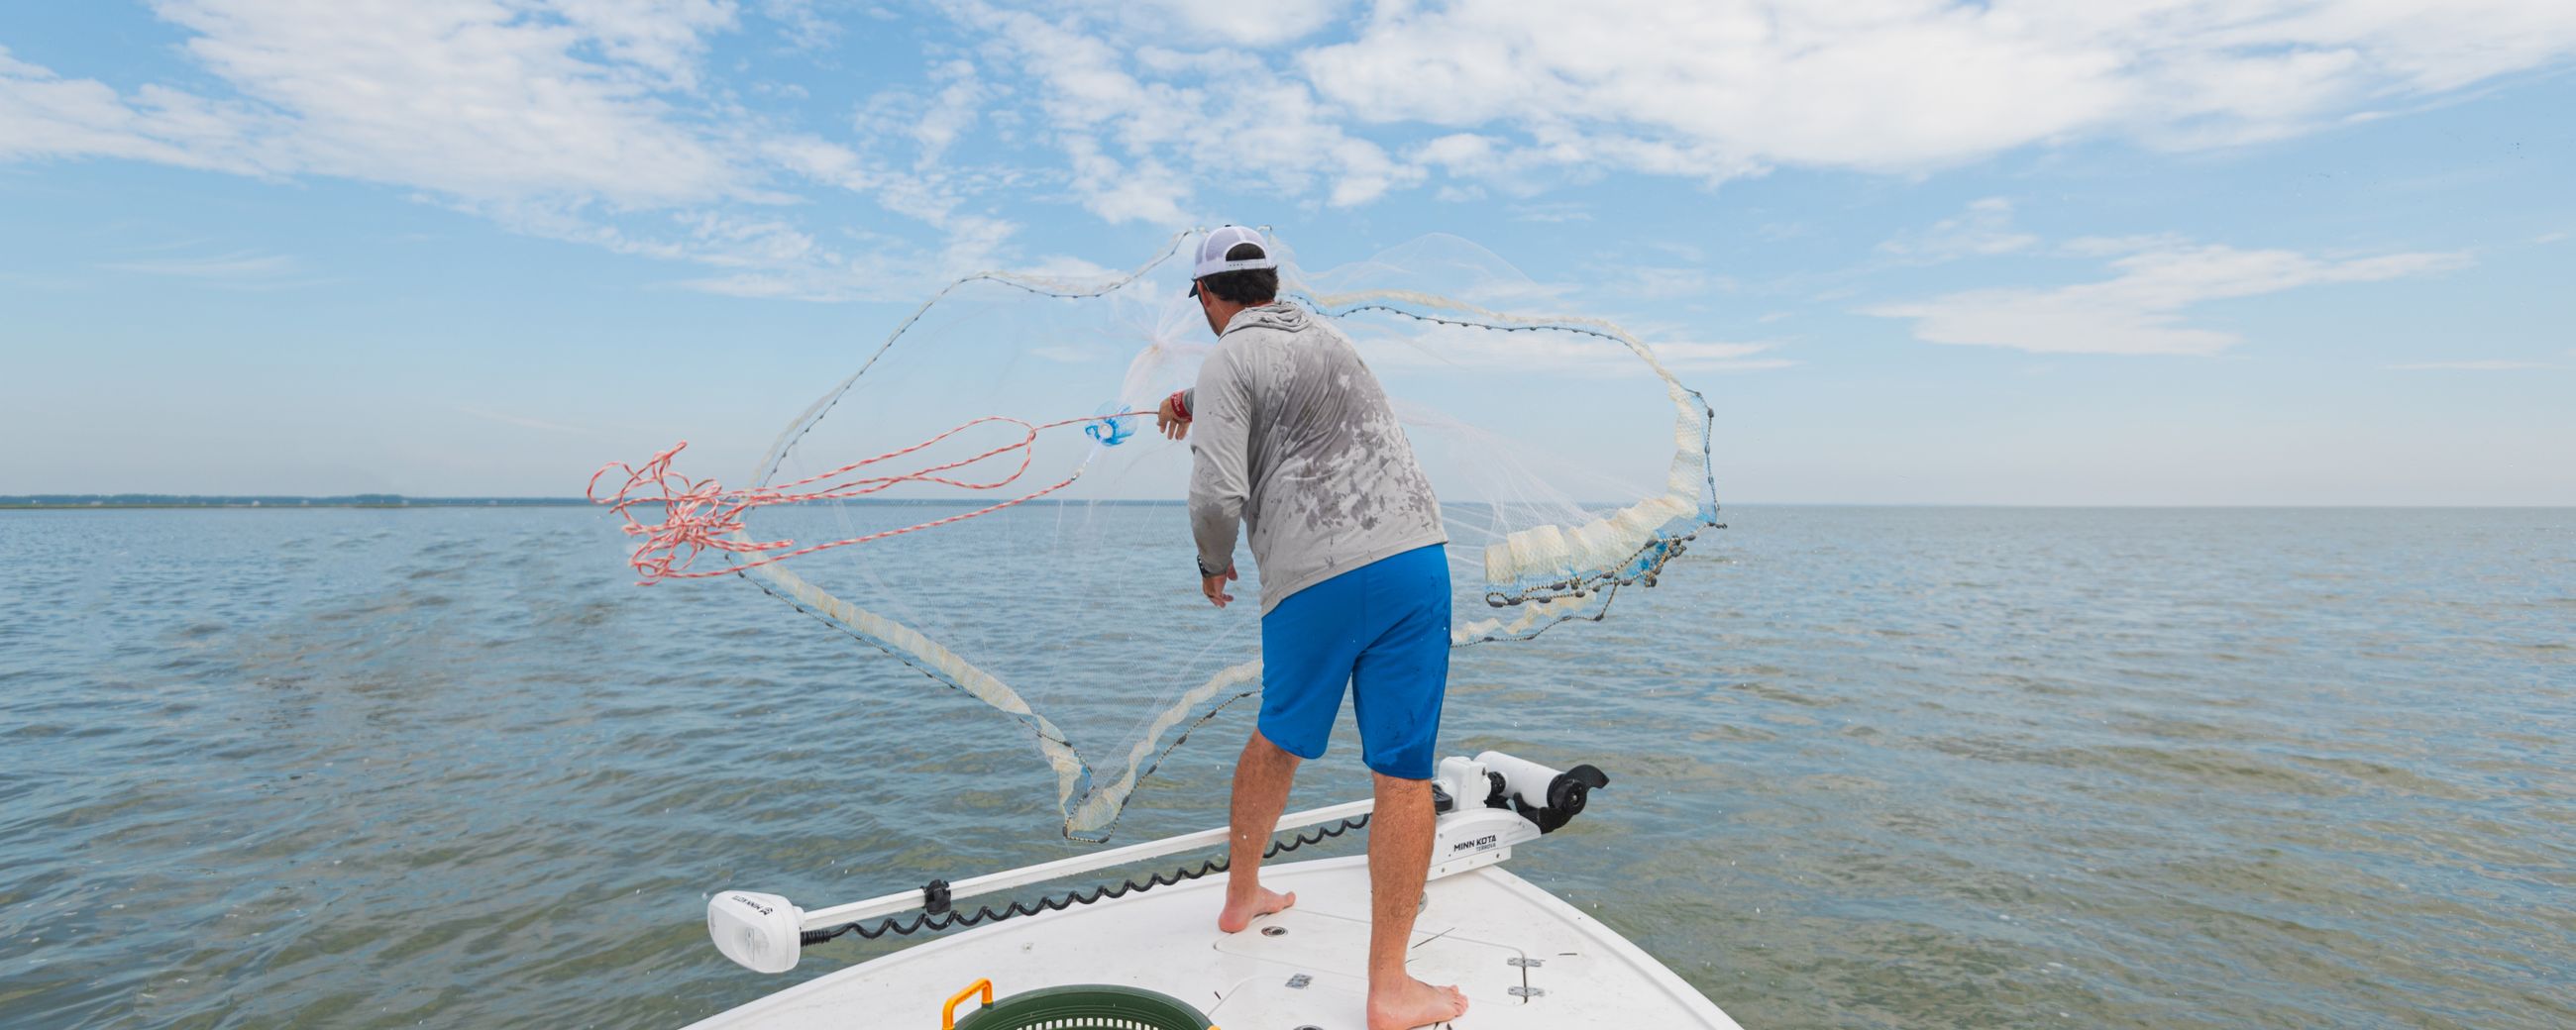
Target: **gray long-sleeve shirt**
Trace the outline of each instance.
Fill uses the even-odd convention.
[[[1260,574],[1263,613],[1302,588],[1389,556],[1446,540],[1436,500],[1380,384],[1342,334],[1294,305],[1282,302],[1246,309],[1233,317],[1204,364],[1191,397],[1193,468],[1188,502],[1202,570],[1232,568],[1238,521],[1244,524]]]

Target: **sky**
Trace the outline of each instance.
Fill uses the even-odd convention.
[[[596,467],[688,440],[702,475],[748,468],[780,429],[943,283],[986,268],[1093,277],[1140,265],[1179,229],[1267,224],[1311,267],[1355,261],[1432,232],[1472,239],[1547,287],[1559,311],[1615,319],[1664,352],[1716,408],[1719,495],[1732,503],[2576,505],[2576,7],[2561,0],[1936,3],[1183,2],[838,4],[820,0],[104,0],[0,6],[0,494],[103,492],[568,496]]]

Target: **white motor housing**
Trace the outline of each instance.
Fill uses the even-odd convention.
[[[1607,786],[1607,776],[1594,766],[1581,764],[1565,772],[1496,751],[1487,751],[1476,755],[1472,762],[1502,778],[1504,794],[1521,814],[1535,822],[1543,832],[1552,832],[1584,810],[1590,790]]]
[[[1488,769],[1479,761],[1461,756],[1452,756],[1441,759],[1437,765],[1434,780],[1435,785],[1450,798],[1455,809],[1462,810],[1486,807],[1494,791],[1488,776]]]
[[[708,930],[717,947],[727,958],[755,972],[776,974],[796,967],[800,954],[803,912],[782,896],[745,891],[723,890],[710,899],[707,917]]]
[[[1481,807],[1466,807],[1440,815],[1437,819],[1432,861],[1427,877],[1433,880],[1509,859],[1513,846],[1539,837],[1542,833],[1532,821],[1508,809]]]

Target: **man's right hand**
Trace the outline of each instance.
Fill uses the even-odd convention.
[[[1157,428],[1168,438],[1174,440],[1184,439],[1189,431],[1190,421],[1180,416],[1173,398],[1167,397],[1160,406],[1157,412]]]

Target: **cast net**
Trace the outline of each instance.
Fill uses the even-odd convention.
[[[639,468],[605,468],[592,493],[627,516],[644,580],[736,575],[887,656],[1016,720],[1052,768],[1056,809],[1068,838],[1106,840],[1131,796],[1191,730],[1233,707],[1247,728],[1260,686],[1256,570],[1246,544],[1238,547],[1239,603],[1219,611],[1200,596],[1184,499],[1192,460],[1188,445],[1156,434],[1152,412],[1164,396],[1190,385],[1216,340],[1188,287],[1184,232],[1136,271],[1085,283],[995,272],[956,281],[927,302],[787,427],[741,488],[678,475],[676,448]],[[1623,590],[1649,585],[1716,516],[1709,406],[1634,335],[1604,320],[1531,314],[1565,300],[1482,248],[1452,236],[1430,236],[1349,265],[1307,271],[1278,240],[1283,297],[1318,313],[1351,341],[1384,385],[1442,505],[1456,597],[1453,647],[1529,639],[1567,622],[1602,619]]]

